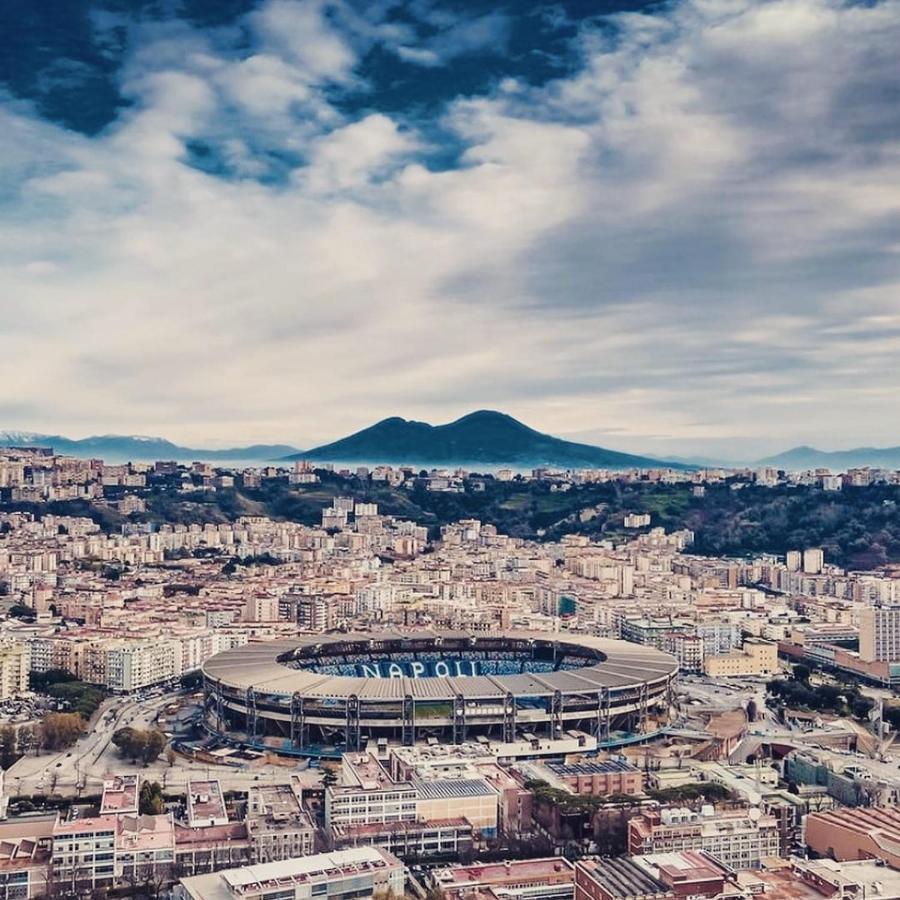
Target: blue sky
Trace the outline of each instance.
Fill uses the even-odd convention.
[[[801,442],[832,448],[899,443],[900,253],[900,2],[694,0],[670,4],[302,0],[7,0],[0,8],[0,376],[0,427],[81,435],[99,432],[154,433],[197,446],[281,440],[309,446],[393,414],[439,422],[482,407],[502,409],[541,429],[635,451],[752,456]]]

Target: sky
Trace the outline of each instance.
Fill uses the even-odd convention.
[[[900,0],[846,3],[833,0],[740,0],[505,2],[499,0],[6,0],[0,6],[0,411],[0,428],[80,436],[99,433],[149,434],[206,447],[280,441],[308,448],[395,414],[440,424],[480,407],[503,410],[544,431],[634,452],[751,458],[802,443],[832,449],[900,443]]]

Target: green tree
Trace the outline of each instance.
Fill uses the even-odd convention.
[[[118,730],[112,734],[111,742],[119,749],[122,756],[129,758],[134,762],[143,757],[145,742],[145,733],[141,730],[127,726]]]
[[[141,786],[139,798],[139,812],[143,815],[157,815],[162,814],[165,810],[161,787],[158,782],[152,782],[144,781]]]
[[[0,727],[0,768],[6,770],[22,755],[18,752],[19,744],[17,730],[12,725],[4,725]]]
[[[167,743],[166,737],[159,731],[155,729],[150,729],[144,732],[143,745],[141,756],[144,763],[147,764],[157,759],[159,755],[165,747]]]

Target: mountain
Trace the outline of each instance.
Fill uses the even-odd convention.
[[[99,458],[110,462],[129,461],[151,461],[171,459],[182,461],[202,461],[259,462],[276,460],[297,452],[297,448],[290,445],[277,444],[213,450],[182,447],[162,438],[139,436],[105,435],[93,436],[81,439],[72,439],[59,435],[50,435],[27,432],[6,431],[0,433],[0,446],[29,447],[33,446],[52,447],[55,452],[80,458]]]
[[[847,469],[867,466],[871,467],[895,469],[900,468],[900,447],[884,448],[858,448],[842,451],[824,451],[808,446],[801,446],[758,461],[756,465],[773,467],[790,471],[820,468],[828,468],[835,471],[843,471]]]
[[[670,464],[663,461],[555,438],[532,429],[508,415],[492,411],[477,411],[448,424],[437,426],[396,417],[388,418],[345,438],[304,452],[291,455],[287,459],[305,459],[337,462],[408,463],[427,465],[461,465],[482,464],[530,467],[543,465],[572,468],[587,467],[621,469],[637,467],[656,468]]]

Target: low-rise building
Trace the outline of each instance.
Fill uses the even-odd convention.
[[[397,858],[379,848],[361,847],[327,853],[183,878],[175,887],[173,893],[175,900],[283,900],[306,900],[311,897],[332,900],[361,900],[389,895],[403,896],[406,877],[405,867]]]
[[[812,813],[806,816],[803,829],[803,838],[807,847],[820,855],[831,857],[838,861],[868,859],[880,859],[900,869],[900,810],[891,807],[871,808],[856,807],[836,809]]]
[[[703,664],[706,675],[713,678],[729,677],[766,676],[778,673],[778,645],[772,642],[748,638],[741,649],[718,655],[707,656]]]
[[[703,850],[733,868],[756,868],[764,858],[776,857],[781,854],[779,827],[775,818],[761,813],[758,809],[745,809],[717,811],[710,806],[698,813],[687,809],[666,809],[649,811],[631,819],[628,824],[628,849],[632,856],[672,851]]]
[[[433,874],[435,883],[447,900],[462,900],[473,897],[482,897],[488,900],[521,900],[573,900],[575,871],[572,863],[561,857],[519,860],[473,865],[456,865],[436,870]]]
[[[251,846],[251,855],[253,863],[264,863],[308,855],[313,852],[315,840],[315,826],[309,814],[302,807],[302,797],[298,782],[294,779],[290,784],[278,785],[260,785],[251,787],[248,797],[246,824]]]
[[[574,900],[675,900],[675,892],[649,873],[634,860],[626,857],[579,860],[575,866],[575,891]]]

